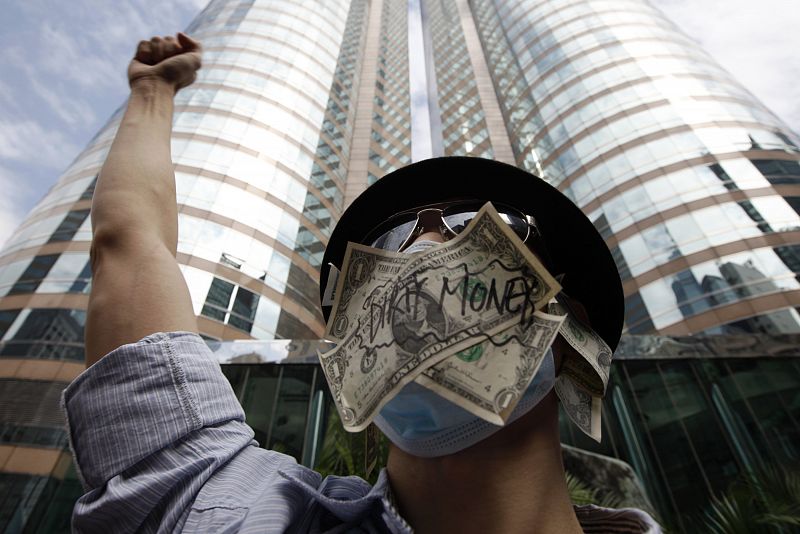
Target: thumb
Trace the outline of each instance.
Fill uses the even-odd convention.
[[[200,43],[182,32],[178,32],[177,35],[178,41],[184,52],[191,52],[200,51],[201,47]]]

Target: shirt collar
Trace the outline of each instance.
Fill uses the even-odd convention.
[[[369,484],[361,478],[352,476],[347,477],[327,476],[317,489],[307,482],[287,472],[279,470],[280,475],[309,498],[315,501],[340,520],[346,523],[355,523],[371,514],[379,514],[389,531],[395,534],[411,534],[413,530],[398,512],[391,490],[386,469],[382,469],[375,485],[370,488]]]

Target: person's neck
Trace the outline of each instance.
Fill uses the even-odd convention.
[[[543,534],[569,534],[582,532],[572,507],[566,487],[558,429],[558,415],[555,395],[551,393],[533,410],[506,428],[483,441],[456,454],[435,458],[423,458],[412,456],[392,445],[387,468],[392,489],[401,513],[418,534],[456,532],[460,534],[536,532]]]

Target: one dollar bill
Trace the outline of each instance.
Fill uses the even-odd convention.
[[[593,395],[603,397],[608,383],[612,356],[612,350],[598,334],[575,318],[563,305],[557,302],[551,302],[548,307],[548,312],[567,316],[559,332],[571,347],[576,351],[577,355],[566,355],[562,367],[561,372],[571,377],[581,387]]]
[[[572,422],[586,434],[599,443],[601,439],[601,421],[602,399],[585,391],[576,385],[569,376],[562,374],[556,378],[555,389],[564,410]]]
[[[459,352],[429,368],[416,378],[416,382],[430,389],[446,399],[491,423],[501,426],[505,423],[524,394],[538,370],[562,323],[565,318],[536,311],[530,324],[514,326],[488,340]]]

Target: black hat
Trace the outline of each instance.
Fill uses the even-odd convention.
[[[373,228],[399,212],[456,198],[492,201],[512,206],[535,218],[550,258],[549,269],[553,275],[564,274],[561,284],[565,293],[585,306],[592,327],[613,350],[617,346],[623,325],[624,303],[621,282],[614,260],[602,237],[582,211],[565,196],[542,179],[513,166],[487,159],[464,157],[443,157],[421,161],[389,173],[364,191],[344,212],[331,235],[321,266],[321,281],[327,281],[331,263],[341,269],[348,241],[361,242]],[[323,315],[328,320],[331,307],[323,307]],[[320,296],[325,289],[321,283]]]

